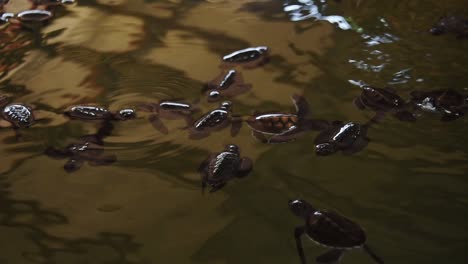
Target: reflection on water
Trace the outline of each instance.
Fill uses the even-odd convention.
[[[300,197],[320,208],[336,210],[364,227],[373,246],[387,263],[460,263],[466,260],[467,182],[466,117],[459,116],[450,122],[440,122],[444,112],[463,113],[466,102],[438,95],[439,91],[452,90],[464,95],[468,86],[466,42],[450,34],[434,36],[428,32],[440,16],[453,11],[466,16],[468,11],[464,1],[392,1],[362,0],[336,1],[252,1],[144,1],[82,0],[72,6],[52,6],[54,18],[43,26],[22,27],[9,22],[0,24],[0,92],[15,102],[30,105],[46,120],[21,131],[22,139],[18,142],[12,129],[0,129],[0,231],[0,263],[157,263],[163,260],[178,263],[299,263],[292,229],[300,223],[288,210],[287,200]],[[268,145],[254,139],[248,126],[243,125],[235,138],[227,128],[198,140],[189,139],[184,119],[161,118],[160,113],[139,111],[135,120],[112,122],[113,130],[101,138],[93,151],[114,157],[108,166],[94,166],[92,158],[70,175],[62,168],[68,160],[90,158],[64,149],[89,138],[83,136],[99,134],[101,124],[68,119],[62,114],[70,105],[83,104],[101,105],[114,112],[119,109],[171,100],[193,104],[199,111],[193,114],[194,119],[217,107],[221,101],[211,102],[201,92],[206,85],[233,68],[251,88],[230,97],[233,114],[247,118],[255,111],[291,113],[291,94],[302,94],[310,104],[310,117],[364,125],[383,109],[388,113],[365,130],[366,146],[351,156],[340,152],[324,157],[315,155],[315,141],[319,131],[309,131],[287,143]],[[212,195],[202,195],[198,166],[211,153],[218,152],[229,144],[238,144],[243,156],[253,159],[254,168],[247,178],[230,183]],[[361,111],[352,102],[361,95],[364,85],[390,88],[407,103],[420,90],[424,96],[416,105],[437,110],[437,115],[416,111],[417,122],[402,122],[376,97],[365,97],[369,111]],[[229,69],[223,68],[222,57],[235,51],[264,45],[270,48],[268,63],[252,69],[229,64]],[[10,0],[2,12],[18,13],[31,8],[28,1]],[[371,263],[365,254],[349,252],[342,263]],[[51,159],[43,154],[48,147],[68,153],[63,160]],[[324,250],[312,243],[303,243],[307,256],[319,256]],[[153,127],[155,116],[163,120],[165,134]]]

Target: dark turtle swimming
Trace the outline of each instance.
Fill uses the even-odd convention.
[[[212,154],[204,161],[200,164],[199,171],[202,176],[202,190],[204,191],[207,185],[211,187],[210,192],[214,192],[222,188],[230,180],[236,177],[240,178],[246,176],[252,169],[252,161],[247,157],[240,158],[240,151],[237,145],[232,144],[225,147],[224,151]]]
[[[293,214],[305,220],[305,225],[296,227],[294,232],[298,253],[301,260],[301,264],[306,264],[306,260],[302,244],[302,236],[305,235],[313,241],[318,244],[331,249],[327,253],[321,255],[316,258],[317,263],[335,263],[339,262],[344,252],[351,249],[360,248],[364,250],[376,263],[383,264],[384,262],[381,258],[374,253],[366,243],[366,234],[361,226],[349,219],[333,211],[323,210],[319,210],[315,208],[310,204],[303,200],[289,200],[289,207]]]
[[[370,140],[367,137],[367,131],[373,120],[364,125],[353,122],[344,123],[340,121],[334,121],[329,128],[321,132],[315,139],[315,144],[316,154],[319,155],[324,156],[332,154],[338,151],[341,151],[345,154],[353,154],[360,151],[365,148]]]
[[[33,107],[20,103],[9,103],[9,97],[1,95],[0,98],[0,107],[1,111],[0,120],[0,128],[12,128],[15,130],[16,140],[19,140],[22,136],[19,130],[24,128],[28,128],[36,122],[35,113],[32,108]]]
[[[262,65],[268,61],[269,48],[265,46],[259,46],[255,47],[251,47],[233,52],[223,57],[223,62],[229,65],[235,64],[243,66],[247,68],[253,68]]]
[[[411,100],[416,107],[424,111],[429,112],[438,113],[442,114],[441,121],[452,121],[464,116],[464,112],[468,107],[467,101],[468,97],[454,90],[448,89],[444,90],[424,91],[413,91],[410,93],[411,97]]]
[[[131,108],[125,108],[120,110],[116,112],[110,112],[107,108],[99,106],[87,105],[74,105],[64,112],[65,115],[72,119],[85,120],[91,121],[94,120],[99,120],[103,121],[112,120],[123,121],[136,118],[136,114],[135,110]]]
[[[176,119],[184,119],[188,125],[192,124],[193,120],[191,116],[193,113],[198,111],[198,109],[189,104],[181,102],[171,101],[162,101],[158,103],[142,103],[138,105],[138,109],[142,111],[151,113],[149,120],[153,126],[155,128],[159,131],[164,134],[168,134],[168,130],[166,126],[162,123],[161,119],[175,120]]]
[[[90,166],[100,166],[109,165],[115,162],[117,159],[115,155],[105,155],[104,150],[104,143],[103,141],[104,137],[109,136],[113,130],[113,126],[109,121],[105,121],[96,134],[87,135],[80,138],[77,142],[70,144],[63,149],[57,149],[53,147],[48,147],[44,152],[45,155],[55,159],[68,159],[63,168],[66,172],[71,173],[80,169],[86,161]]]
[[[468,19],[464,18],[464,17],[452,15],[447,15],[449,16],[444,16],[440,18],[438,22],[429,30],[431,34],[436,35],[440,35],[448,33],[455,34],[459,38],[468,38]]]
[[[199,139],[208,136],[212,132],[221,130],[231,125],[231,135],[235,137],[238,133],[242,125],[242,119],[238,117],[232,115],[232,103],[229,101],[223,101],[219,107],[206,113],[191,125],[189,129],[190,134],[189,138],[194,139]]]
[[[384,114],[388,112],[393,114],[396,118],[402,121],[407,121],[411,122],[417,120],[412,113],[408,111],[410,104],[406,103],[396,92],[396,91],[390,88],[377,88],[368,86],[364,86],[362,92],[360,96],[354,100],[355,105],[362,110],[368,108],[376,112],[377,117],[381,118]]]
[[[231,98],[248,91],[251,89],[251,85],[244,83],[241,73],[234,69],[224,72],[206,85],[202,92],[207,96],[209,102],[213,102],[218,101],[224,98]]]
[[[321,120],[307,119],[309,112],[309,105],[303,96],[295,95],[291,97],[295,107],[295,113],[273,112],[260,113],[255,112],[253,116],[247,118],[246,122],[251,129],[254,137],[264,143],[278,143],[287,142],[296,139],[299,135],[308,130],[321,130],[328,127],[328,122]]]

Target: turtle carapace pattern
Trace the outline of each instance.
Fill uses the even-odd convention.
[[[237,177],[239,178],[244,177],[252,170],[252,161],[248,158],[240,156],[240,151],[237,145],[232,144],[225,147],[225,149],[221,152],[212,154],[204,161],[200,164],[199,171],[202,176],[202,190],[204,191],[207,186],[211,186],[210,192],[214,192],[222,188],[230,180]]]
[[[317,257],[316,260],[319,263],[332,263],[339,262],[345,251],[357,248],[362,248],[377,264],[383,264],[384,262],[378,255],[374,253],[366,243],[367,238],[365,232],[361,226],[349,219],[333,211],[321,210],[315,208],[308,202],[298,199],[288,201],[289,207],[293,214],[304,220],[305,224],[295,228],[294,235],[299,256],[302,264],[306,264],[306,259],[302,244],[302,236],[305,235],[313,241],[320,245],[330,249],[328,252]]]

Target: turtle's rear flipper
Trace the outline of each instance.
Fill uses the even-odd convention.
[[[333,249],[321,255],[316,258],[317,263],[331,264],[332,263],[338,263],[344,252],[344,250],[338,249]]]
[[[168,130],[166,126],[162,123],[161,119],[156,115],[151,115],[149,118],[149,120],[153,127],[159,131],[164,134],[168,134]]]
[[[399,111],[394,114],[395,117],[401,121],[412,122],[416,121],[416,118],[413,113],[412,113],[408,111]]]
[[[384,261],[378,256],[365,244],[363,246],[364,251],[371,256],[371,257],[375,262],[380,264],[384,264]]]
[[[251,159],[246,157],[244,157],[243,159],[242,157],[240,164],[239,163],[238,174],[236,175],[239,179],[240,178],[246,177],[249,174],[253,167],[253,163]]]

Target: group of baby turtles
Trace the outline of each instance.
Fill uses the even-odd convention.
[[[92,166],[107,165],[116,161],[116,156],[104,154],[104,138],[112,133],[114,121],[124,121],[136,118],[138,111],[149,113],[149,122],[161,133],[168,135],[169,131],[162,119],[184,119],[187,125],[187,130],[191,139],[201,139],[214,132],[231,126],[231,135],[236,136],[244,122],[249,126],[254,137],[264,143],[281,143],[291,141],[308,131],[320,131],[315,140],[315,150],[317,155],[328,155],[341,151],[346,154],[357,153],[368,144],[367,131],[371,125],[380,121],[387,113],[402,121],[416,122],[418,110],[439,113],[442,121],[451,121],[462,117],[468,106],[468,96],[451,89],[428,91],[414,91],[410,93],[411,98],[407,101],[401,98],[394,89],[362,86],[362,92],[354,101],[356,107],[362,110],[368,109],[375,112],[375,116],[364,125],[355,122],[329,121],[311,118],[309,104],[302,95],[292,95],[294,110],[287,112],[256,112],[248,116],[234,116],[232,102],[226,100],[253,88],[249,84],[245,84],[241,74],[234,66],[240,66],[247,69],[262,65],[268,61],[269,47],[259,46],[236,51],[222,58],[222,73],[203,88],[202,92],[207,98],[208,102],[222,101],[219,106],[194,118],[198,111],[196,107],[185,102],[165,100],[153,103],[139,103],[133,107],[112,111],[102,106],[90,105],[74,105],[61,114],[71,119],[101,122],[101,126],[95,134],[83,136],[76,142],[62,149],[50,147],[43,152],[48,156],[57,159],[68,159],[63,168],[68,172],[76,171],[86,162]],[[299,256],[302,264],[306,263],[301,239],[304,234],[320,245],[330,248],[328,252],[317,257],[316,261],[320,263],[332,263],[339,262],[345,251],[354,248],[361,248],[377,263],[384,263],[382,259],[374,253],[366,243],[366,234],[360,226],[349,219],[335,212],[317,209],[304,200],[297,199],[289,201],[289,207],[294,214],[305,221],[304,225],[296,228],[294,233]],[[199,171],[202,176],[202,190],[210,188],[209,192],[215,192],[227,184],[231,179],[246,177],[253,168],[253,160],[241,156],[239,146],[230,143],[221,152],[213,153],[199,165]],[[6,96],[0,96],[0,127],[13,127],[18,134],[20,129],[29,127],[35,123],[38,110],[29,105],[13,102]],[[444,17],[430,30],[434,35],[452,31],[459,37],[463,37],[467,34],[468,21],[453,17]],[[31,9],[17,14],[1,13],[0,21],[6,23],[16,19],[22,22],[43,21],[52,18],[52,13],[46,9]],[[61,4],[74,2],[67,0],[32,0],[33,6]],[[0,13],[9,0],[0,0]]]

